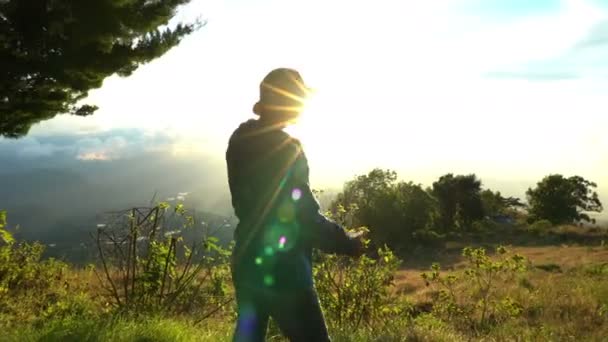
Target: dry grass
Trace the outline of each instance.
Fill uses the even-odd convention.
[[[509,247],[510,251],[521,255],[528,259],[528,271],[510,280],[497,284],[495,291],[498,297],[510,297],[523,306],[523,312],[519,317],[492,329],[482,340],[512,340],[518,338],[525,340],[561,340],[565,339],[603,341],[608,334],[608,247],[602,246],[564,245],[557,246],[525,246]],[[434,260],[432,256],[427,256],[428,260],[415,260],[408,263],[419,267],[409,267],[401,269],[395,277],[397,291],[408,297],[412,302],[424,312],[432,307],[434,295],[437,288],[427,286],[419,274],[427,270],[419,265],[431,264]],[[455,247],[452,252],[438,255],[437,259],[445,261],[448,266],[446,272],[457,275],[462,278],[465,262]],[[463,281],[456,286],[456,293],[470,293],[470,282]],[[473,299],[466,294],[463,299],[469,301]]]

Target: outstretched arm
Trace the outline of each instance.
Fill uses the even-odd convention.
[[[298,218],[303,228],[302,232],[314,247],[321,249],[325,252],[350,255],[359,255],[362,249],[360,238],[349,235],[343,227],[326,217],[320,213],[320,207],[310,188],[309,181],[309,170],[307,160],[302,151],[294,163],[292,171],[292,196],[296,204]]]

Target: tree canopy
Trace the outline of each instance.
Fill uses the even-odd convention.
[[[338,204],[353,210],[351,226],[368,226],[373,241],[380,245],[386,244],[395,249],[399,249],[412,242],[413,233],[432,228],[436,214],[435,201],[420,185],[409,182],[397,182],[397,176],[396,172],[389,170],[374,169],[365,175],[358,176],[354,180],[347,182],[343,190],[337,197],[333,206],[334,211]]]
[[[546,219],[555,224],[573,223],[582,221],[595,222],[586,212],[601,212],[603,208],[597,194],[594,190],[598,185],[579,176],[574,176],[567,178],[559,174],[554,174],[546,177],[536,184],[535,188],[529,188],[526,193],[530,207],[529,212],[531,220],[535,220]]]
[[[522,203],[519,198],[511,197],[503,197],[501,193],[498,191],[495,192],[490,189],[485,189],[480,194],[484,212],[486,216],[494,217],[502,215],[507,215],[512,214],[518,209],[525,208],[525,204]]]
[[[474,174],[468,175],[459,175],[447,174],[440,177],[438,181],[434,182],[432,188],[432,193],[438,201],[439,207],[441,226],[445,231],[451,230],[455,227],[462,229],[466,229],[470,227],[473,222],[484,217],[484,210],[481,199],[481,182]]]
[[[69,113],[82,116],[92,114],[98,107],[78,102],[87,96],[89,90],[100,87],[105,78],[114,74],[127,77],[142,64],[157,58],[179,43],[182,38],[195,30],[199,23],[179,24],[172,28],[165,27],[175,14],[177,7],[191,0],[90,0],[84,1],[62,0],[6,0],[0,2],[0,136],[17,137],[25,135],[34,123],[52,118],[58,114]]]

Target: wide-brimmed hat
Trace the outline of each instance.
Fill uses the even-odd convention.
[[[258,102],[254,105],[253,112],[259,116],[263,116],[272,113],[280,113],[289,116],[298,116],[305,101],[311,91],[305,84],[300,74],[296,70],[287,68],[279,68],[273,70],[265,76],[260,85],[260,97]]]

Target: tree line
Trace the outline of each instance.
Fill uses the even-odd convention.
[[[330,210],[334,216],[338,216],[350,226],[365,226],[369,228],[372,241],[399,249],[415,241],[419,242],[450,233],[475,232],[492,222],[503,220],[510,221],[518,219],[531,223],[541,220],[547,220],[555,225],[564,224],[595,223],[594,219],[589,216],[589,212],[601,212],[603,208],[596,191],[597,184],[578,176],[566,177],[556,174],[546,176],[526,192],[526,204],[519,198],[503,196],[500,192],[482,188],[482,182],[475,174],[461,175],[447,174],[442,176],[427,188],[410,181],[398,181],[396,172],[391,170],[375,169],[366,174],[358,176],[347,182],[330,206]]]

